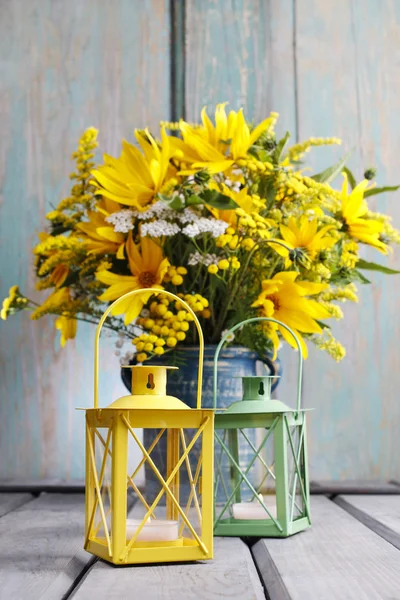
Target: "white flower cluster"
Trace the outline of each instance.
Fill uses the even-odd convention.
[[[134,228],[134,224],[133,226],[134,211],[129,209],[123,209],[123,210],[113,213],[107,217],[106,217],[105,221],[110,224],[114,225],[114,232],[127,233]]]
[[[199,213],[189,207],[187,207],[181,212],[177,213],[177,219],[183,224],[192,223],[196,221],[199,217]]]
[[[169,222],[163,219],[145,223],[141,226],[141,234],[143,237],[148,236],[152,237],[173,236],[181,231],[180,227],[175,223]]]
[[[189,256],[188,261],[188,265],[193,266],[199,264],[203,264],[208,267],[212,264],[217,264],[219,260],[218,256],[215,254],[208,254],[202,255],[200,252],[196,251]]]
[[[228,178],[225,178],[224,182],[226,186],[232,190],[234,192],[238,192],[240,191],[240,187],[241,185],[239,181],[233,181]],[[238,172],[241,173],[241,171]]]
[[[125,353],[125,355],[120,358],[120,364],[121,366],[125,365],[129,365],[131,360],[133,359],[135,355],[133,352],[129,351]]]
[[[149,209],[143,212],[135,211],[135,215],[138,220],[146,221],[156,217],[156,218],[161,219],[170,217],[171,219],[175,212],[175,211],[169,207],[162,201],[158,201],[152,205]]]
[[[217,238],[224,233],[228,226],[226,222],[220,220],[212,219],[201,217],[194,222],[185,226],[181,231],[189,237],[193,238],[203,233],[211,233],[213,237]]]

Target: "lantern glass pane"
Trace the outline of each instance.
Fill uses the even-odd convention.
[[[129,444],[129,451],[135,455],[140,454],[140,460],[136,467],[128,476],[128,490],[133,489],[137,496],[134,508],[127,513],[127,541],[131,541],[149,510],[154,509],[152,514],[136,537],[134,542],[171,541],[186,539],[185,543],[196,543],[196,535],[201,537],[202,508],[201,482],[202,478],[202,434],[198,435],[198,430],[190,428],[158,429],[143,428],[143,448]],[[144,470],[145,481],[143,486],[142,475]],[[197,436],[196,441],[192,444],[193,439]]]
[[[111,429],[98,427],[92,429],[94,437],[95,470],[94,477],[97,481],[100,492],[100,498],[96,497],[95,504],[95,510],[93,523],[92,536],[105,541],[107,533],[111,537],[111,467],[112,445]]]
[[[239,456],[241,465],[249,465],[252,461],[254,454],[253,446],[256,449],[260,444],[259,439],[259,433],[262,429],[248,428],[244,428],[240,430],[219,430],[218,433],[225,444],[231,448],[235,456]],[[219,504],[225,503],[227,498],[227,494],[232,472],[231,467],[231,461],[229,457],[220,445],[216,441],[215,466],[215,496]],[[247,472],[247,476],[253,486],[258,488],[261,483],[264,475],[264,471],[260,461],[255,461]],[[244,500],[251,500],[253,495],[250,489],[246,486],[241,491]],[[269,441],[267,450],[270,457],[273,456],[273,440]],[[266,485],[271,482],[263,481]]]
[[[288,462],[288,478],[289,486],[288,497],[289,495],[290,520],[295,520],[305,515],[305,507],[301,484],[304,482],[304,455],[303,432],[302,426],[288,426],[287,452]],[[292,444],[295,452],[292,452]]]
[[[216,525],[246,520],[271,520],[279,518],[291,522],[305,515],[305,505],[304,430],[302,424],[289,425],[285,417],[277,417],[269,428],[245,428],[216,430],[215,475]],[[268,510],[266,513],[261,501]],[[277,504],[281,506],[280,512]]]
[[[239,507],[235,505],[254,502],[254,515],[258,515],[262,518],[270,518],[265,511],[260,513],[261,506],[255,498],[258,493],[262,495],[267,506],[272,514],[276,516],[274,430],[263,428],[239,428],[241,429],[217,430],[217,433],[223,444],[216,442],[216,449],[215,460],[216,464],[215,477],[216,517],[236,519],[244,515],[244,518],[249,518],[252,513],[245,509],[253,510],[253,507]],[[231,456],[227,454],[226,448],[230,452]]]

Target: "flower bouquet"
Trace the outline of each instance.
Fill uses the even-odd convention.
[[[34,249],[37,289],[51,291],[40,305],[13,286],[0,314],[3,319],[20,310],[31,310],[32,320],[48,314],[56,315],[55,326],[61,333],[61,346],[76,335],[78,321],[97,323],[107,304],[133,289],[159,288],[158,296],[145,294],[118,305],[106,327],[130,338],[132,345],[122,362],[135,358],[139,363],[196,341],[192,318],[179,302],[171,302],[162,292],[167,289],[188,302],[200,319],[207,344],[217,343],[225,329],[242,320],[255,316],[273,317],[295,330],[307,357],[307,342],[312,342],[338,360],[344,357],[345,349],[332,335],[327,320],[344,318],[339,304],[345,301],[357,302],[356,283],[369,283],[363,271],[370,269],[390,274],[397,272],[361,258],[362,246],[368,245],[387,256],[391,244],[400,242],[400,234],[391,224],[390,216],[369,211],[367,200],[373,195],[399,187],[376,187],[371,181],[375,175],[371,168],[359,184],[343,160],[320,173],[307,176],[303,158],[313,146],[341,143],[337,138],[314,138],[289,146],[289,134],[278,140],[275,134],[276,112],[253,127],[245,119],[242,110],[226,112],[224,103],[216,107],[214,123],[203,108],[199,124],[161,122],[160,138],[153,136],[148,129],[135,131],[135,144],[123,140],[119,158],[104,155],[102,164],[94,164],[97,131],[90,127],[83,134],[73,155],[76,165],[71,192],[46,217],[48,225]],[[278,324],[268,323],[241,330],[232,342],[261,354],[275,356],[282,338],[293,347],[294,341]],[[330,185],[341,174],[341,190]]]

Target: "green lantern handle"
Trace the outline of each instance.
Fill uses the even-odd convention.
[[[165,290],[157,288],[143,288],[128,292],[113,302],[106,310],[100,320],[96,329],[95,340],[94,365],[94,408],[98,408],[98,389],[99,367],[99,340],[102,327],[109,313],[125,299],[136,295],[145,293],[156,294],[162,294],[174,299],[182,304],[193,317],[198,332],[199,340],[199,358],[198,375],[197,398],[197,409],[201,409],[201,400],[202,384],[203,370],[204,348],[204,338],[200,323],[196,315],[190,306],[185,301],[174,294]]]
[[[286,325],[280,321],[269,317],[255,317],[243,321],[237,324],[225,333],[217,347],[214,357],[213,378],[213,406],[215,410],[217,407],[217,385],[218,363],[219,354],[222,348],[222,347],[229,335],[239,328],[250,323],[264,321],[276,323],[285,329],[291,334],[295,341],[299,352],[297,394],[297,413],[301,407],[301,388],[302,380],[303,358],[302,349],[298,338],[294,332]]]

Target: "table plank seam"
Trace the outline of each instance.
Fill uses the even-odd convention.
[[[259,576],[264,589],[265,596],[267,600],[291,600],[291,596],[272,557],[265,544],[262,543],[262,539],[260,539],[251,546],[250,550]]]
[[[400,535],[381,522],[358,508],[353,506],[340,496],[333,498],[333,502],[339,506],[364,525],[399,550],[400,550]]]
[[[99,557],[93,556],[87,563],[82,570],[76,577],[69,588],[66,592],[62,597],[61,600],[67,600],[73,596],[83,582],[85,578],[86,578],[97,561],[98,563]]]
[[[3,508],[0,512],[0,518],[1,518],[7,515],[25,505],[33,501],[36,497],[35,495],[31,494],[31,497],[23,498],[16,499],[15,502],[11,502],[9,507],[7,508]]]

